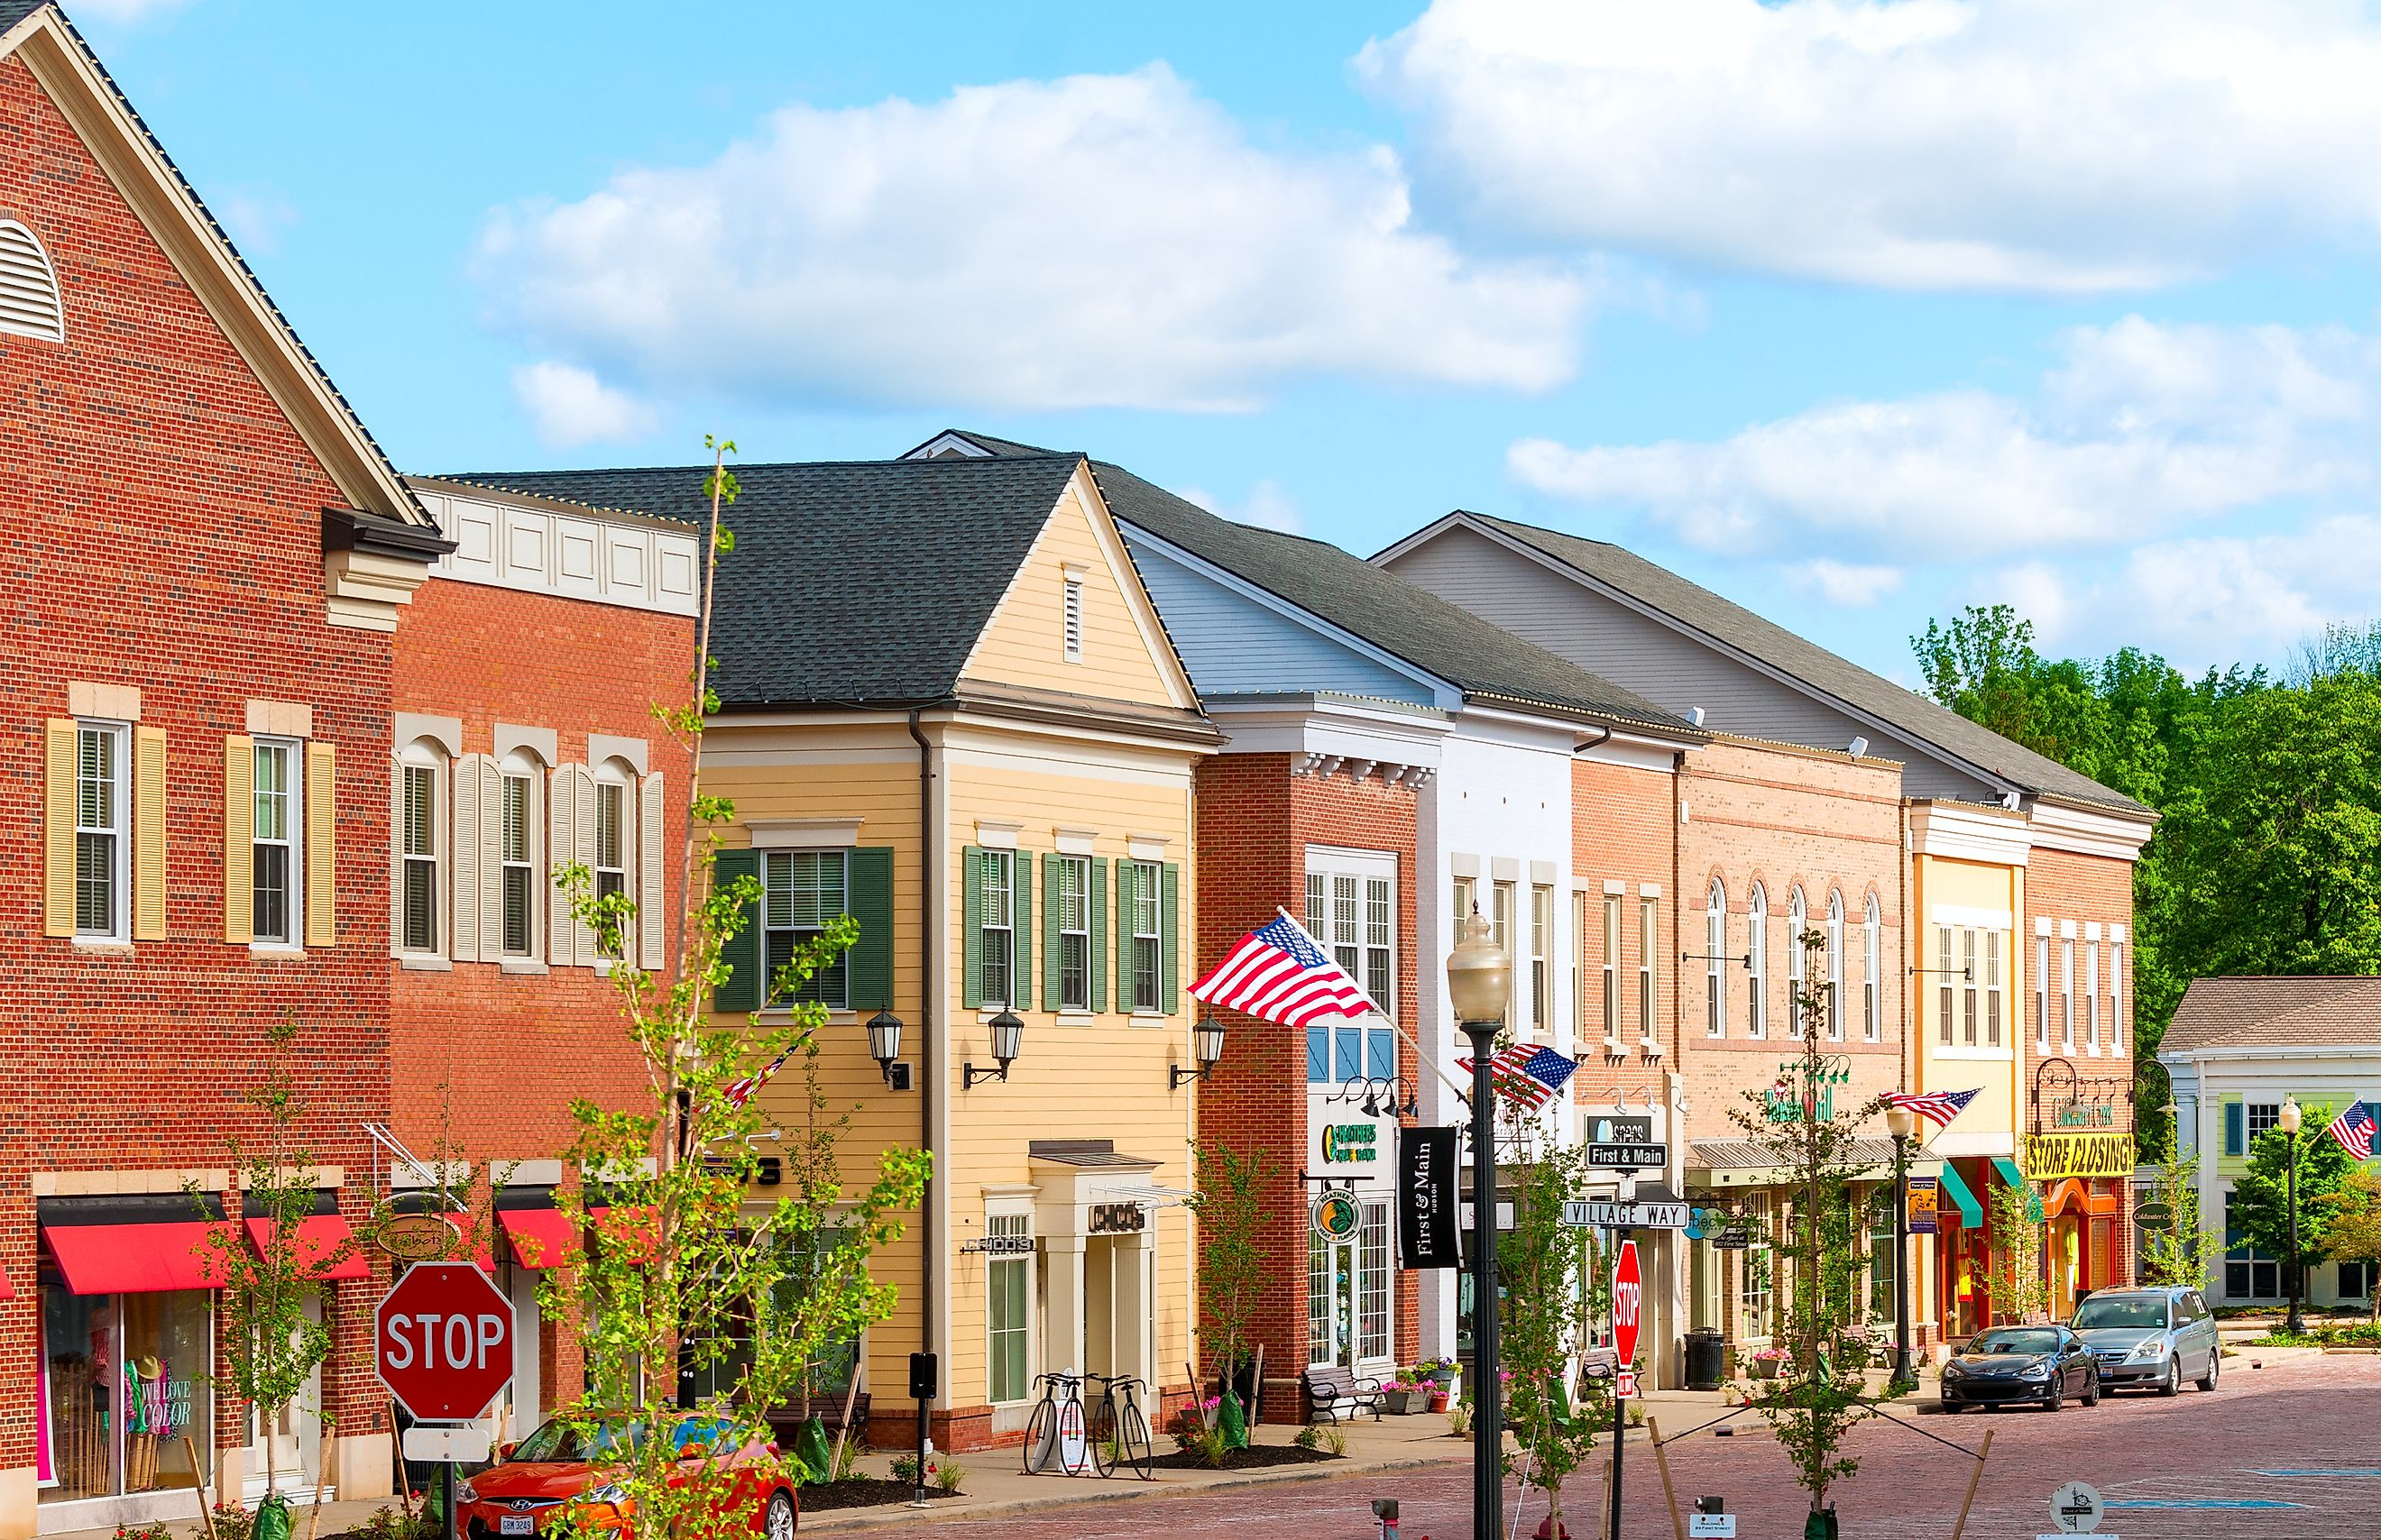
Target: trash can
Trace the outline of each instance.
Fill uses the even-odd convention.
[[[1725,1379],[1726,1352],[1722,1334],[1716,1328],[1691,1328],[1687,1334],[1685,1345],[1686,1369],[1686,1388],[1692,1390],[1715,1390],[1720,1388]]]

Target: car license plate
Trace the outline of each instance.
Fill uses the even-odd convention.
[[[531,1536],[536,1533],[534,1517],[526,1514],[499,1516],[499,1534],[505,1536]]]

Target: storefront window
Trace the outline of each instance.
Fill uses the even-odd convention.
[[[68,1500],[197,1486],[206,1479],[212,1422],[211,1296],[199,1291],[86,1296],[73,1294],[56,1280],[43,1280],[41,1425],[36,1441],[42,1501]],[[198,1451],[201,1469],[193,1472],[186,1432]]]
[[[1015,1255],[995,1254],[987,1265],[991,1401],[996,1403],[1019,1402],[1030,1398],[1029,1352],[1032,1257],[1030,1254]],[[991,1237],[1014,1239],[1031,1236],[1031,1216],[1024,1214],[986,1216],[986,1234]]]
[[[1890,1320],[1894,1316],[1894,1277],[1899,1259],[1896,1247],[1893,1208],[1894,1192],[1892,1186],[1881,1186],[1872,1194],[1869,1207],[1870,1293],[1869,1309],[1873,1319]]]
[[[1364,1204],[1361,1235],[1359,1352],[1368,1361],[1390,1356],[1389,1308],[1389,1207],[1385,1203]]]
[[[1767,1194],[1752,1194],[1749,1197],[1745,1213],[1752,1242],[1741,1254],[1740,1320],[1740,1336],[1749,1340],[1766,1339],[1771,1328],[1773,1251],[1771,1245],[1771,1202]]]

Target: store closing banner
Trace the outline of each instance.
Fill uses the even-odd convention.
[[[1403,1266],[1410,1269],[1459,1267],[1457,1195],[1457,1130],[1453,1128],[1409,1128],[1398,1131],[1398,1242]]]

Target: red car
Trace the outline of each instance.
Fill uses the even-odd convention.
[[[503,1454],[499,1463],[459,1483],[455,1496],[461,1540],[524,1540],[551,1528],[568,1506],[578,1500],[580,1521],[591,1528],[633,1530],[633,1504],[614,1480],[621,1452],[639,1447],[646,1435],[642,1422],[624,1417],[604,1419],[588,1427],[551,1419]],[[799,1498],[776,1461],[775,1445],[755,1440],[723,1454],[711,1448],[722,1434],[734,1437],[727,1422],[691,1413],[671,1425],[670,1437],[683,1456],[671,1481],[675,1487],[724,1465],[732,1473],[739,1501],[750,1503],[752,1530],[765,1540],[791,1540],[799,1524]]]

